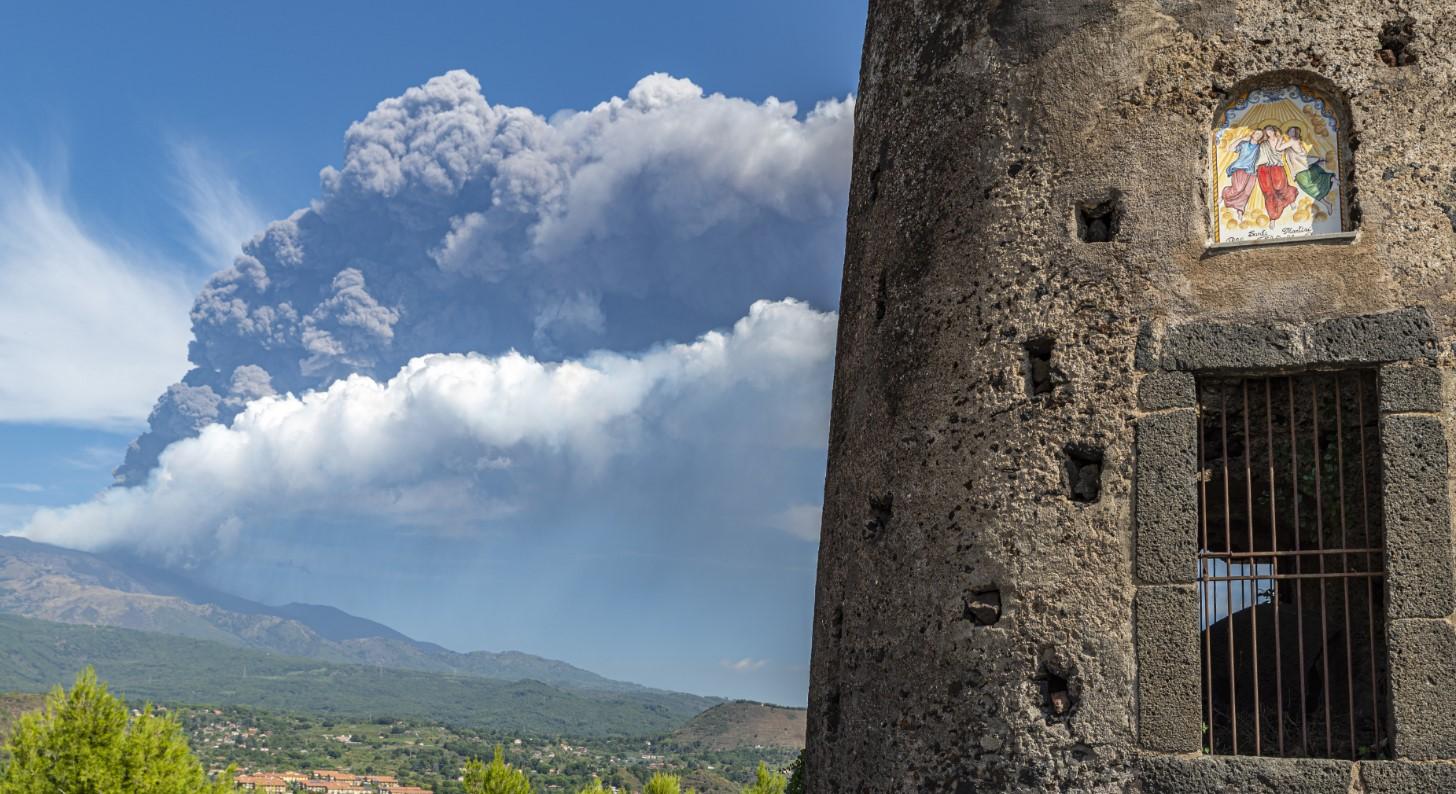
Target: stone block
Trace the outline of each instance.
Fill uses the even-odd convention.
[[[1162,365],[1168,369],[1191,371],[1230,369],[1262,369],[1295,366],[1304,363],[1299,337],[1287,328],[1243,324],[1185,323],[1169,329],[1163,342]]]
[[[1173,408],[1191,408],[1196,406],[1197,396],[1196,381],[1191,373],[1158,371],[1150,373],[1142,378],[1138,387],[1138,399],[1141,408],[1145,410],[1157,410]]]
[[[1331,319],[1317,324],[1307,332],[1306,343],[1309,363],[1332,363],[1381,362],[1420,359],[1434,356],[1436,345],[1435,325],[1425,308],[1416,307],[1385,313]]]
[[[1141,417],[1137,423],[1134,515],[1136,574],[1144,582],[1157,584],[1188,583],[1195,581],[1197,562],[1197,419],[1193,409],[1180,409]]]
[[[1224,794],[1229,791],[1250,794],[1266,792],[1273,794],[1348,794],[1352,776],[1351,763],[1343,760],[1205,756],[1191,757],[1162,756],[1142,758],[1139,771],[1143,794]]]
[[[1388,614],[1391,618],[1422,617],[1444,617],[1456,609],[1456,592],[1453,588],[1452,542],[1448,492],[1448,454],[1444,429],[1437,416],[1393,415],[1381,418],[1381,443],[1383,454],[1383,495],[1388,588]]]
[[[1134,365],[1138,370],[1146,372],[1157,369],[1160,365],[1158,354],[1158,344],[1152,323],[1145,321],[1140,323],[1135,348]]]
[[[1199,628],[1200,611],[1197,590],[1191,587],[1171,586],[1139,587],[1135,600],[1135,640],[1138,670],[1138,732],[1140,745],[1147,750],[1179,753],[1200,751],[1202,739],[1201,674]]]
[[[1402,759],[1429,760],[1456,758],[1456,688],[1452,685],[1456,678],[1456,628],[1444,620],[1424,619],[1403,619],[1390,622],[1389,630],[1390,680],[1395,755]]]
[[[1440,370],[1433,367],[1403,364],[1395,364],[1381,367],[1379,374],[1379,403],[1381,413],[1423,412],[1428,413],[1439,413],[1442,409],[1442,375]]]
[[[1360,764],[1360,774],[1365,794],[1410,794],[1414,792],[1456,792],[1456,763],[1440,763],[1397,761],[1367,761]]]

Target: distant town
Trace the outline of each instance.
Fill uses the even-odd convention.
[[[281,794],[288,792],[323,792],[330,794],[434,794],[431,790],[413,786],[401,785],[394,776],[378,774],[355,774],[334,770],[314,770],[308,774],[293,771],[240,774],[234,779],[239,789]]]

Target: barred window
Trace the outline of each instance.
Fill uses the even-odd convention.
[[[1382,509],[1380,504],[1381,460],[1375,378],[1369,370],[1258,377],[1205,377],[1199,379],[1199,576],[1205,753],[1362,759],[1389,756]]]

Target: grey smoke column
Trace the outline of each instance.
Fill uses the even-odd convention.
[[[1313,791],[1456,791],[1456,767],[1411,762],[1456,758],[1456,652],[1447,456],[1456,211],[1456,63],[1438,43],[1451,39],[1454,10],[1444,3],[1157,2],[1044,0],[977,2],[871,0],[861,76],[813,644],[807,765],[812,792]],[[1218,377],[1284,378],[1336,371],[1363,371],[1381,391],[1366,425],[1384,455],[1385,479],[1374,478],[1385,536],[1380,662],[1383,740],[1355,751],[1370,760],[1206,756],[1198,562],[1199,390]],[[1251,204],[1216,189],[1239,169],[1209,153],[1215,125],[1251,91],[1292,87],[1324,98],[1341,140],[1322,154],[1339,174],[1327,199],[1340,201],[1321,236],[1269,244],[1220,244],[1211,210],[1240,223],[1285,190],[1292,220],[1316,181],[1295,182],[1308,163],[1250,174]],[[1275,144],[1294,139],[1281,124]]]
[[[489,104],[474,76],[454,70],[384,101],[347,131],[342,163],[321,172],[321,194],[309,207],[270,224],[203,287],[192,308],[191,370],[157,400],[146,432],[134,442],[116,476],[121,485],[143,484],[166,446],[214,422],[229,423],[249,400],[268,393],[303,393],[356,373],[385,380],[413,357],[429,353],[518,351],[555,360],[598,349],[639,350],[658,343],[693,339],[705,330],[734,322],[759,298],[797,297],[824,309],[833,305],[841,250],[853,101],[831,99],[803,112],[777,99],[757,103],[706,93],[687,80],[656,73],[590,110],[545,118],[525,108]]]

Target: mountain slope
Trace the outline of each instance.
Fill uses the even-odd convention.
[[[756,747],[773,747],[797,750],[805,746],[807,711],[745,701],[733,701],[719,704],[701,713],[669,736],[666,741],[672,744],[693,746],[722,751]]]
[[[77,670],[89,664],[118,693],[132,700],[213,705],[245,705],[253,708],[358,718],[395,717],[428,720],[444,724],[539,736],[585,737],[662,735],[719,701],[696,696],[642,689],[634,692],[572,691],[535,681],[499,681],[479,677],[376,668],[296,658],[188,638],[107,627],[77,626],[0,614],[0,689],[39,692],[58,684],[69,685]]]
[[[0,612],[54,622],[108,626],[175,635],[299,657],[514,681],[529,680],[590,691],[627,692],[642,690],[638,685],[614,681],[562,662],[517,652],[455,652],[430,643],[418,642],[387,626],[326,606],[297,604],[270,606],[214,590],[131,558],[103,556],[37,543],[16,537],[0,537]]]

